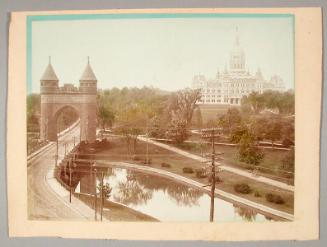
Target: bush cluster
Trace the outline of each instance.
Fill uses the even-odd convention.
[[[244,194],[249,194],[251,191],[251,189],[249,185],[245,183],[238,183],[240,184],[235,184],[234,186],[234,190],[239,193]]]
[[[279,195],[278,195],[271,193],[267,193],[265,196],[267,201],[270,202],[278,204],[284,204],[285,202],[283,198]]]
[[[255,191],[254,194],[255,197],[261,197],[261,195],[259,191]]]
[[[168,163],[163,162],[162,164],[161,162],[161,167],[170,168],[171,168],[171,165]]]
[[[195,172],[194,171],[192,167],[184,167],[183,169],[183,173],[187,173],[191,174]]]
[[[195,170],[196,174],[196,177],[199,178],[206,178],[208,176],[206,170],[202,168],[197,169]]]

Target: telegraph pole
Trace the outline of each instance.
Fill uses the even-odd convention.
[[[59,137],[57,135],[56,144],[56,149],[55,162],[55,166],[57,166],[58,156],[59,143],[59,139],[58,141]]]
[[[104,197],[103,193],[104,179],[104,174],[102,171],[101,176],[101,184],[100,182],[101,186],[101,215],[100,213],[101,217],[101,222],[103,219],[103,209],[104,205],[102,204],[104,204],[104,200],[103,195]]]
[[[201,131],[202,133],[202,138],[209,138],[211,141],[211,150],[212,148],[211,154],[207,155],[211,158],[209,162],[212,163],[204,168],[210,168],[210,173],[211,183],[205,186],[210,186],[211,184],[210,197],[210,222],[213,222],[214,218],[214,201],[215,197],[216,179],[216,173],[219,172],[219,168],[217,172],[216,169],[216,156],[223,154],[221,153],[216,154],[215,150],[215,137],[219,137],[219,133],[220,132],[216,133],[217,128],[212,128],[212,129]],[[208,163],[208,161],[205,162]]]
[[[95,186],[95,204],[94,202],[95,208],[95,221],[97,221],[97,183],[96,179],[97,169],[94,169]]]
[[[69,200],[71,204],[72,198],[72,171],[71,166],[72,160],[70,157],[69,162],[69,179],[70,193],[70,198]]]
[[[215,142],[214,144],[215,136],[215,131],[216,130],[212,129],[212,154],[211,171],[212,180],[211,189],[211,197],[210,218],[210,222],[213,222],[214,214],[214,202],[215,186],[216,182],[215,177],[216,170],[215,172]]]
[[[148,126],[148,118],[147,116],[147,120],[146,133],[146,139],[147,137],[146,144],[146,164],[150,163],[149,162],[149,141]]]

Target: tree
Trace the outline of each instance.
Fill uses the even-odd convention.
[[[185,120],[177,119],[173,120],[172,120],[170,124],[167,132],[167,136],[168,138],[173,140],[174,143],[179,144],[183,143],[189,136],[189,134],[187,130],[187,124]]]
[[[123,127],[117,128],[117,132],[122,135],[125,136],[126,142],[127,152],[130,156],[132,154],[136,154],[137,143],[137,139],[140,134],[142,133],[142,130],[136,127],[132,127],[124,126]],[[131,144],[133,148],[132,150],[131,148]]]
[[[101,185],[103,186],[99,185],[97,187],[101,194],[101,190],[102,192],[102,205],[104,204],[104,200],[107,199],[109,199],[111,195],[112,189],[109,184],[110,183],[106,183],[106,184]]]
[[[283,145],[287,147],[291,146],[295,144],[295,135],[294,122],[294,118],[287,118],[287,119],[283,121],[283,126],[281,132],[282,137],[282,141]]]
[[[281,169],[284,170],[295,173],[294,172],[295,158],[295,150],[293,146],[291,149],[292,150],[289,150],[283,158],[282,160],[282,164]]]
[[[249,133],[249,130],[247,126],[243,125],[239,125],[232,129],[232,131],[230,137],[230,141],[233,143],[239,143],[241,140],[243,136],[244,135],[245,135]]]
[[[234,107],[233,108],[229,108],[226,114],[225,114],[219,118],[219,127],[220,125],[223,129],[223,132],[230,134],[231,134],[233,128],[234,128],[240,125],[242,121],[242,117],[238,109]]]
[[[248,164],[258,165],[262,160],[264,158],[264,154],[260,148],[256,145],[256,139],[254,135],[250,132],[248,132],[243,135],[242,136],[239,143],[239,160]]]
[[[176,143],[181,143],[185,141],[188,137],[188,133],[187,128],[190,126],[194,111],[196,107],[196,103],[201,97],[200,90],[185,89],[177,92],[171,95],[168,102],[167,112],[169,117],[170,122],[169,124],[169,128],[167,132],[167,137],[171,139]]]
[[[255,135],[256,135],[258,141],[261,141],[265,139],[266,137],[267,127],[269,123],[270,120],[266,117],[262,116],[264,117],[258,117],[253,120],[251,124],[253,130]]]
[[[182,121],[186,123],[187,127],[190,125],[193,115],[193,113],[196,107],[197,107],[196,102],[201,98],[201,94],[200,90],[194,90],[190,89],[186,88],[188,89],[181,90],[173,94],[170,98],[168,107],[168,111],[172,119],[177,117],[181,119]]]
[[[160,120],[161,119],[157,116],[152,119],[151,118],[149,129],[149,136],[156,138],[164,138],[165,136],[165,131],[162,127],[161,129]]]
[[[40,106],[40,95],[38,94],[29,94],[27,97],[27,119],[27,128],[30,130],[34,130],[39,128],[39,124]]]
[[[195,126],[198,128],[202,128],[203,126],[203,121],[201,111],[199,107],[197,107],[195,111]]]
[[[243,97],[241,103],[243,108],[246,112],[250,108],[254,114],[258,114],[265,109],[278,109],[279,114],[294,114],[295,110],[295,101],[294,92],[292,91],[283,92],[268,90],[261,94],[254,92],[248,95]]]
[[[244,105],[248,105],[251,109],[253,112],[253,113],[257,114],[262,110],[265,108],[265,103],[264,98],[261,93],[260,95],[258,92],[253,92],[248,95],[249,96],[244,96],[241,101],[241,104]]]
[[[104,131],[106,126],[111,127],[112,127],[113,123],[115,119],[115,116],[113,112],[110,108],[103,105],[100,105],[99,109],[98,110],[98,115],[99,121]]]
[[[282,125],[280,121],[280,119],[273,119],[269,121],[266,127],[265,135],[266,139],[270,140],[271,142],[272,148],[274,143],[274,142],[281,139],[281,135]]]

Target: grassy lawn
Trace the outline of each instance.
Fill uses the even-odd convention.
[[[225,114],[230,107],[230,105],[214,105],[206,104],[202,105],[203,104],[197,106],[200,108],[200,109],[203,121],[206,122],[212,119],[216,119],[216,117]]]
[[[264,149],[264,157],[263,161],[259,165],[259,169],[258,174],[264,176],[283,182],[292,184],[294,179],[290,179],[290,174],[286,172],[281,172],[280,168],[282,164],[282,160],[287,153],[287,151],[281,150],[276,150]],[[240,168],[247,170],[252,171],[255,165],[250,165],[243,162],[239,161],[238,156],[238,147],[219,145],[215,145],[215,149],[216,153],[224,153],[221,155],[224,164]],[[175,145],[175,146],[186,151],[199,155],[209,153],[213,152],[212,151],[211,145],[207,144],[187,143],[183,143],[185,144]]]
[[[127,153],[126,143],[124,139],[115,137],[116,138],[110,138],[111,147],[96,154],[105,156],[108,161],[121,161],[150,166],[155,168],[162,169],[187,177],[205,184],[208,184],[208,178],[197,178],[195,173],[189,174],[183,173],[183,167],[189,167],[195,169],[203,167],[203,163],[194,160],[177,154],[168,150],[159,147],[154,145],[148,144],[148,151],[150,162],[146,165],[146,152],[147,146],[145,142],[139,141],[137,143],[136,154],[131,157]],[[226,171],[222,171],[219,175],[223,182],[217,183],[217,188],[221,189],[227,192],[233,193],[248,199],[288,213],[293,213],[294,203],[294,193],[287,191],[262,183]],[[266,201],[265,196],[266,193],[274,193],[282,196],[285,202],[284,204],[275,204]],[[238,183],[246,183],[251,187],[252,191],[250,194],[239,194],[234,191],[234,185]],[[170,167],[162,167],[162,163],[170,164]],[[260,197],[253,196],[256,190],[260,195]],[[222,152],[222,151],[217,149],[217,151]]]

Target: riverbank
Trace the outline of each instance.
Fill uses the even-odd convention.
[[[103,210],[103,217],[104,217],[110,221],[126,221],[133,222],[138,221],[157,222],[158,220],[153,217],[150,216],[119,203],[114,202],[107,200],[104,201]],[[85,203],[87,205],[94,210],[95,206],[95,199],[93,195],[81,193],[74,193],[74,196]],[[101,201],[99,197],[97,200],[97,210],[99,213],[100,209],[100,207]],[[99,221],[99,217],[98,215],[98,219]]]
[[[203,186],[205,185],[196,181],[164,170],[141,165],[128,163],[124,162],[111,162],[102,160],[97,162],[97,167],[117,167],[135,170],[172,179],[176,181],[196,188],[204,191],[208,193],[211,189]],[[215,190],[216,196],[221,198],[238,206],[244,207],[248,207],[256,209],[258,213],[261,213],[270,217],[276,220],[288,220],[292,221],[294,219],[293,215],[271,208],[261,204],[257,203],[227,192],[217,189]]]
[[[127,150],[125,141],[122,138],[116,137],[114,138],[110,138],[110,148],[97,152],[96,156],[101,157],[101,160],[105,160],[109,162],[126,162],[145,166],[150,168],[154,168],[176,174],[202,184],[208,184],[208,178],[200,178],[196,177],[195,173],[188,174],[183,172],[183,167],[189,167],[194,170],[203,167],[203,163],[193,159],[182,156],[171,151],[151,144],[146,145],[146,142],[138,141],[135,155],[133,157],[126,155]],[[236,196],[273,209],[290,214],[293,214],[294,210],[294,194],[292,191],[286,190],[249,178],[226,171],[222,171],[218,174],[222,181],[216,185],[217,189]],[[248,194],[240,194],[235,192],[234,187],[236,183],[245,183],[249,185],[252,190],[252,192]],[[267,201],[264,196],[269,193],[278,194],[283,198],[285,204],[276,204]],[[148,147],[149,161],[151,162],[146,163],[146,150]],[[166,167],[162,164],[168,164],[170,167]]]

